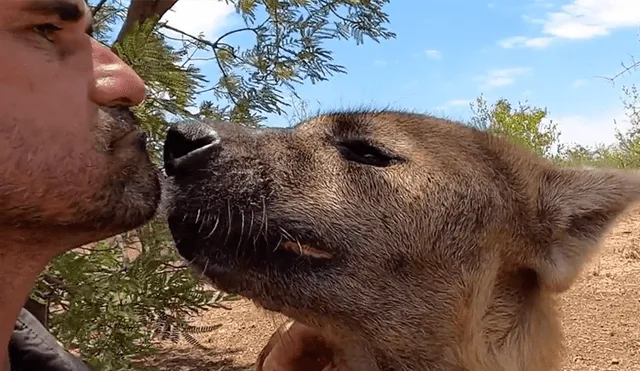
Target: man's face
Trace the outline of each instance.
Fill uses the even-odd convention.
[[[0,4],[0,174],[0,234],[29,230],[33,237],[45,240],[66,235],[87,236],[75,239],[73,243],[85,243],[138,227],[154,215],[160,196],[160,187],[156,170],[150,161],[145,148],[145,139],[138,130],[136,121],[126,107],[139,104],[145,98],[145,86],[139,77],[107,48],[90,37],[91,14],[83,0],[3,0]]]

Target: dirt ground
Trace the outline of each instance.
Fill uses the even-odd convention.
[[[562,298],[562,312],[568,353],[562,371],[588,371],[597,370],[640,371],[640,206],[618,223],[605,242],[602,251],[583,272],[579,281]],[[199,349],[189,345],[182,340],[176,344],[168,343],[164,346],[164,351],[149,364],[160,371],[206,370],[211,371],[239,371],[249,370],[262,347],[272,333],[282,322],[282,317],[266,313],[244,299],[229,303],[231,310],[217,309],[209,311],[196,321],[193,325],[207,325],[222,324],[215,332],[195,336],[208,350]]]

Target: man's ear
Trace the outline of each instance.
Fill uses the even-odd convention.
[[[537,209],[541,235],[533,237],[539,239],[540,245],[536,250],[534,256],[534,268],[538,273],[543,287],[553,292],[561,292],[569,288],[587,262],[597,250],[603,237],[616,220],[621,215],[640,199],[640,174],[632,171],[595,169],[551,168],[544,171],[540,180],[537,198]]]

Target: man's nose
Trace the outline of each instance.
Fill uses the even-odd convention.
[[[118,57],[109,49],[96,41],[92,40],[92,55],[94,83],[90,93],[90,97],[97,105],[110,107],[123,106],[129,107],[139,105],[145,99],[146,93],[146,88],[144,83],[131,67],[130,67]]]
[[[174,125],[170,127],[167,133],[164,145],[164,160],[165,170],[168,176],[173,176],[179,173],[194,171],[201,169],[211,157],[219,149],[221,141],[219,133],[210,126],[202,123],[197,123],[189,122]]]

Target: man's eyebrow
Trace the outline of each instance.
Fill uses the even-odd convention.
[[[62,0],[33,0],[28,2],[23,8],[25,11],[41,15],[58,17],[62,22],[78,22],[85,18],[86,14],[76,1]],[[93,35],[93,23],[92,21],[87,24],[86,34]]]

